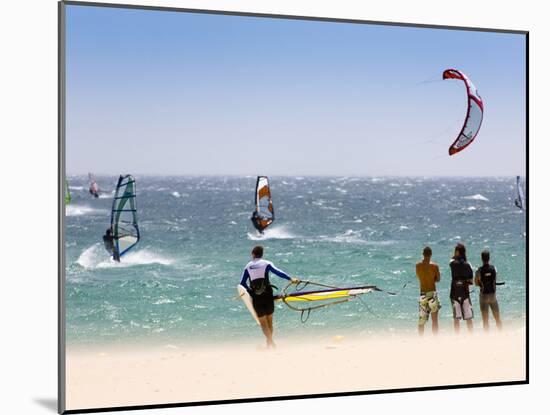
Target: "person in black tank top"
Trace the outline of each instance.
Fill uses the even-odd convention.
[[[475,285],[480,287],[480,309],[483,321],[483,328],[488,331],[489,327],[489,308],[490,308],[496,323],[498,329],[502,329],[502,322],[501,322],[498,302],[496,297],[497,271],[495,267],[489,263],[490,259],[490,254],[488,250],[484,250],[481,254],[481,257],[483,265],[477,269],[475,279]]]
[[[453,312],[453,324],[456,332],[460,331],[460,320],[465,320],[469,331],[473,331],[473,310],[469,293],[469,288],[473,283],[473,271],[470,265],[467,261],[466,254],[466,249],[463,244],[458,243],[455,248],[454,255],[450,262],[451,276],[450,298]]]

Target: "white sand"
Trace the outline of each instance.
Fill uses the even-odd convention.
[[[524,328],[511,328],[500,332],[466,334],[465,330],[459,335],[448,333],[434,337],[428,333],[422,338],[417,336],[397,337],[354,337],[333,335],[316,342],[278,339],[278,349],[267,350],[257,342],[245,341],[241,344],[220,344],[201,347],[178,344],[151,346],[114,346],[84,350],[71,348],[67,355],[67,409],[205,401],[212,400],[355,391],[430,386],[524,380],[526,375],[525,358],[526,349]]]

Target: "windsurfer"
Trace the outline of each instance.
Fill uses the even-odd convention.
[[[89,189],[89,193],[96,198],[99,198],[99,187],[92,174],[90,172],[89,174],[89,180],[90,184]]]
[[[271,199],[271,193],[267,176],[258,176],[256,181],[255,202],[255,209],[250,218],[255,229],[262,235],[265,229],[273,223],[274,219],[274,214],[273,203]]]
[[[273,319],[274,305],[273,286],[270,284],[269,277],[270,272],[281,278],[288,280],[294,283],[299,283],[298,279],[292,278],[282,271],[276,268],[272,262],[262,259],[263,255],[263,246],[255,246],[251,253],[252,259],[245,267],[240,284],[248,291],[252,298],[253,306],[259,320],[261,328],[266,340],[268,348],[276,346],[273,340]]]
[[[106,249],[113,258],[115,261],[120,262],[120,258],[115,246],[111,228],[108,228],[103,236],[103,241]]]
[[[423,259],[416,264],[416,275],[419,281],[420,288],[419,307],[418,333],[423,336],[425,325],[431,314],[432,324],[432,332],[437,335],[438,329],[438,312],[441,307],[439,299],[437,295],[436,287],[436,283],[440,281],[440,272],[438,264],[431,261],[432,253],[432,249],[427,245],[423,251]]]
[[[255,229],[257,229],[260,234],[263,234],[265,228],[266,227],[262,226],[262,220],[261,218],[255,210],[252,214],[251,220]]]
[[[89,193],[96,198],[99,198],[98,188],[96,183],[94,182],[90,187],[89,189]]]

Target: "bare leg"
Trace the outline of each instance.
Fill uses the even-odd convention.
[[[483,323],[483,329],[486,331],[490,330],[489,329],[489,317],[488,310],[486,309],[482,309],[481,311]]]
[[[266,338],[266,343],[268,348],[273,347],[275,346],[274,342],[273,342],[271,329],[269,328],[269,324],[267,316],[263,316],[258,318],[260,323],[260,326],[264,335]]]
[[[421,336],[423,336],[424,332],[424,324],[419,324],[418,327],[418,334]]]
[[[482,317],[483,325],[483,329],[486,331],[490,330],[489,329],[489,315],[488,311],[489,305],[487,301],[488,301],[486,295],[480,294],[480,309]]]
[[[438,319],[438,311],[435,312],[431,314],[432,324],[432,333],[435,335],[439,334],[438,333],[439,328]]]
[[[495,299],[495,303],[493,304],[491,304],[491,310],[496,323],[497,328],[500,330],[502,329],[502,322],[500,317],[498,301],[497,303]]]
[[[471,320],[466,320],[467,328],[470,333],[474,332],[473,331],[473,319],[469,319]]]
[[[460,329],[460,320],[456,319],[453,319],[453,323],[454,329],[456,333],[459,333]]]
[[[269,328],[271,333],[272,338],[273,336],[273,331],[274,333],[273,326],[273,314],[271,314],[266,316],[268,323]],[[274,343],[273,344],[274,346]]]

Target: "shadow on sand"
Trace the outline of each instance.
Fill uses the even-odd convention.
[[[36,398],[35,397],[34,402],[43,407],[53,412],[57,413],[57,399],[53,398]]]

